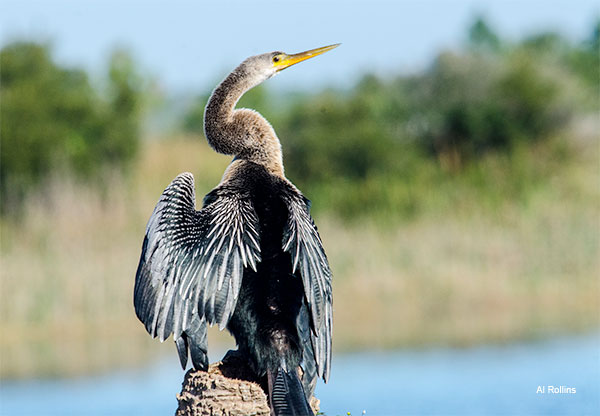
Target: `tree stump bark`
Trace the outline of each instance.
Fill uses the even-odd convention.
[[[270,410],[269,403],[264,388],[254,376],[244,359],[238,355],[236,351],[229,351],[221,362],[211,364],[207,372],[192,369],[187,372],[184,379],[181,393],[177,395],[178,405],[176,416],[270,416]],[[319,409],[319,400],[312,396],[310,403],[315,414]]]

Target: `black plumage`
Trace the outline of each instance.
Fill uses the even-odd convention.
[[[208,103],[205,118],[205,131],[209,142],[217,151],[235,156],[219,185],[206,196],[201,211],[195,209],[194,179],[190,173],[179,174],[164,191],[148,223],[135,283],[134,302],[137,315],[152,336],[164,340],[173,334],[182,366],[186,366],[189,355],[195,368],[206,370],[207,364],[206,324],[227,328],[234,336],[239,349],[258,377],[265,377],[272,410],[275,415],[312,413],[307,405],[319,376],[327,381],[330,372],[332,315],[331,271],[316,227],[309,213],[310,203],[284,175],[279,141],[272,127],[262,116],[252,110],[234,108],[237,101],[244,92],[286,67],[306,58],[276,52],[252,57],[245,61],[218,86]],[[282,67],[281,60],[289,62]]]

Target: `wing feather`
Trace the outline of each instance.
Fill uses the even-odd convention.
[[[245,191],[226,184],[215,189],[206,197],[204,209],[195,211],[194,179],[190,173],[183,173],[175,178],[163,193],[148,223],[135,283],[134,300],[137,316],[145,325],[148,332],[162,341],[173,334],[176,342],[194,321],[199,326],[218,323],[221,329],[225,327],[234,311],[245,267],[249,265],[255,269],[260,259],[259,231],[258,220],[249,196]],[[186,345],[182,341],[177,345]]]
[[[306,300],[310,316],[311,340],[317,367],[317,373],[327,381],[330,373],[332,326],[332,275],[320,236],[309,212],[311,203],[296,190],[292,190],[284,195],[288,211],[288,220],[284,230],[282,244],[283,250],[291,254],[293,271],[301,276],[304,288]]]

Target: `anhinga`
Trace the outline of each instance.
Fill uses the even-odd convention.
[[[313,414],[308,404],[318,377],[329,380],[331,356],[332,304],[331,272],[317,229],[309,213],[310,202],[284,175],[280,141],[270,123],[253,109],[235,109],[236,103],[245,92],[291,65],[333,49],[337,44],[290,55],[280,52],[262,54],[246,59],[216,87],[206,106],[204,124],[206,138],[216,152],[234,156],[219,185],[205,196],[202,210],[195,211],[194,179],[190,173],[182,173],[165,189],[148,223],[135,283],[134,302],[137,315],[151,335],[163,341],[173,334],[182,367],[186,367],[188,352],[196,369],[206,370],[208,366],[206,333],[207,325],[218,324],[220,329],[227,328],[234,336],[239,349],[255,373],[267,384],[272,414],[278,415],[298,415]]]

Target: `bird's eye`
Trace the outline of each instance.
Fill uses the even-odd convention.
[[[279,62],[280,59],[279,56],[274,56],[273,58],[273,62]]]

